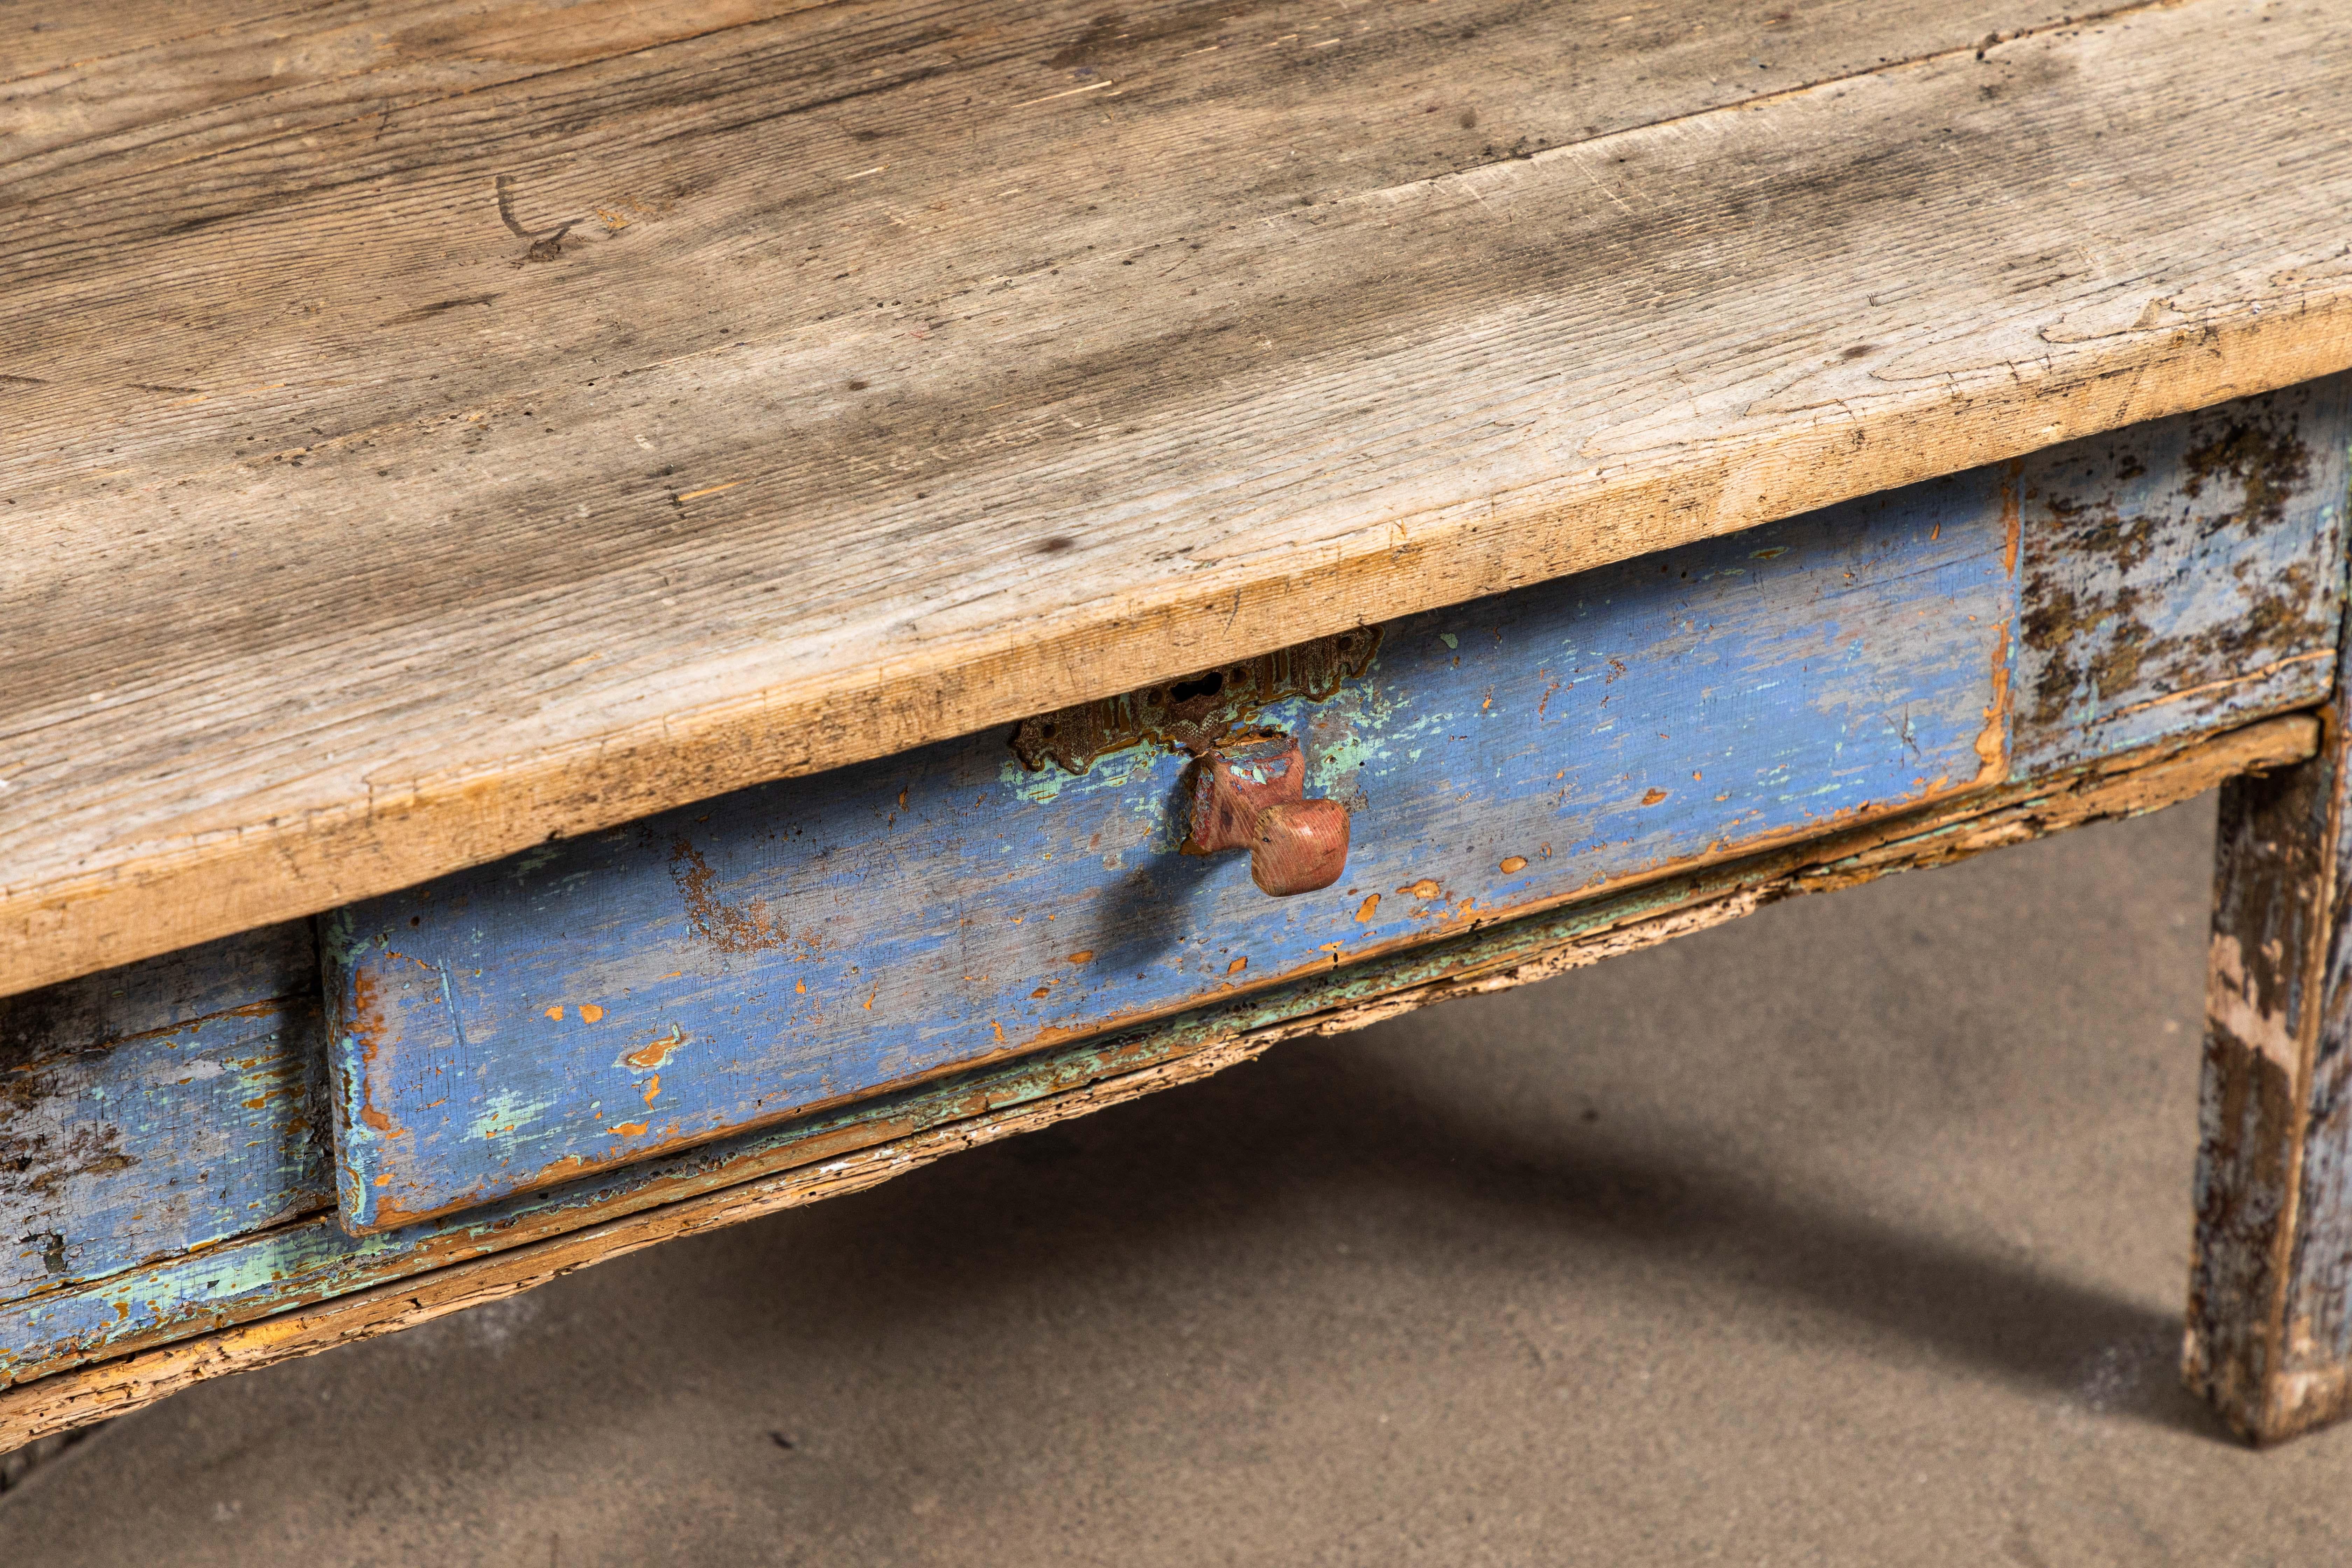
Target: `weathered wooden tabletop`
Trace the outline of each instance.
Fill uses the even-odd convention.
[[[1698,5],[1693,0],[1129,3],[341,4],[13,6],[0,30],[0,990],[16,990],[367,895],[751,782],[887,753],[1241,654],[1546,577],[2352,364],[2352,15],[2322,0],[2191,0],[2069,18],[2042,0]]]

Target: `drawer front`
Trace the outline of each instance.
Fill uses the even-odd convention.
[[[1384,626],[1371,668],[1324,702],[1288,699],[1260,717],[1301,734],[1312,794],[1350,803],[1353,847],[1343,879],[1322,892],[1276,900],[1253,885],[1245,858],[1181,856],[1183,756],[1139,746],[1096,761],[1083,774],[1024,769],[1000,731],[825,775],[755,789],[354,907],[329,922],[344,1214],[362,1230],[391,1226],[835,1101],[1439,935],[1705,855],[1727,855],[2002,776],[2004,666],[2013,600],[2009,519],[1998,475],[1976,474]]]
[[[1302,738],[1313,794],[1349,801],[1354,839],[1345,876],[1325,891],[1276,900],[1257,891],[1244,858],[1181,856],[1183,757],[1140,745],[1095,760],[1083,773],[1024,768],[1001,732],[736,795],[352,907],[326,922],[341,1216],[355,1233],[394,1226],[1575,898],[1891,812],[2010,776],[2013,752],[2084,746],[2084,700],[2128,706],[2134,742],[2317,700],[2330,679],[2345,438],[2340,382],[1896,491],[1701,544],[1383,626],[1372,666],[1327,700],[1286,699],[1260,716]],[[2140,689],[2268,655],[2216,640],[2290,564],[2294,614],[2268,619],[2288,665],[2181,700]],[[2286,430],[2304,447],[2301,468],[2241,472],[2196,455],[2195,430],[2229,431],[2232,418]],[[2082,658],[2086,637],[2149,644],[2150,629],[2208,658]],[[2013,731],[2023,655],[2049,717]],[[2078,608],[2062,636],[2030,638],[2063,591]]]

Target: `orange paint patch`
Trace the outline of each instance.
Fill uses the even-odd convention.
[[[1041,985],[1030,994],[1031,999],[1043,999],[1050,994],[1051,985]]]
[[[379,1188],[388,1186],[392,1181],[392,1175],[388,1173],[374,1178],[373,1185]]]
[[[1000,1023],[992,1021],[992,1026],[996,1041],[1001,1045],[1005,1043],[1005,1037]]]
[[[1226,973],[1230,975],[1238,974],[1245,969],[1248,959],[1244,956],[1234,959],[1228,966]]]
[[[598,1005],[582,1005],[579,1009],[580,1016],[585,1021],[593,1024],[601,1020],[604,1016],[605,1010]]]
[[[1442,897],[1444,889],[1437,881],[1423,878],[1412,884],[1398,888],[1395,891],[1420,900],[1433,900]]]
[[[1066,962],[1075,964],[1083,964],[1092,960],[1095,955],[1093,950],[1081,950],[1067,955]]]
[[[562,1005],[555,1005],[545,1009],[544,1016],[550,1020],[558,1021],[562,1019],[564,1010]]]
[[[618,1123],[605,1130],[609,1135],[632,1137],[642,1135],[648,1131],[649,1123],[645,1121]]]
[[[1973,746],[1980,760],[1976,784],[1987,784],[2000,782],[2008,773],[2007,740],[2010,697],[2010,672],[2005,662],[2010,628],[2006,620],[1996,626],[1991,655],[1991,703],[1982,710],[1985,724]]]
[[[806,994],[807,988],[804,982],[796,980],[794,987],[796,994]]]
[[[1357,923],[1370,923],[1375,917],[1381,896],[1376,892],[1368,896],[1360,905],[1354,917]]]
[[[1668,792],[1661,788],[1653,787],[1642,798],[1640,804],[1646,806],[1657,804],[1668,798]]]
[[[1499,864],[1500,870],[1507,874],[1514,874],[1524,869],[1528,863],[1526,858],[1516,856],[1505,858]]]
[[[639,1070],[650,1070],[661,1068],[687,1042],[682,1031],[673,1028],[671,1034],[656,1039],[636,1050],[625,1055],[621,1060],[629,1068]]]
[[[657,1073],[651,1077],[643,1098],[645,1103],[649,1106],[660,1092],[661,1076]]]
[[[864,1010],[869,1011],[873,1009],[875,1001],[878,995],[878,990],[869,995],[862,1005]]]

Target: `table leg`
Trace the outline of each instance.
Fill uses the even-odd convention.
[[[2196,1229],[2183,1374],[2237,1432],[2260,1444],[2282,1440],[2352,1414],[2352,975],[2346,916],[2352,900],[2346,791],[2352,779],[2343,725],[2331,715],[2319,753],[2306,763],[2226,784],[2221,800],[2196,1183]]]

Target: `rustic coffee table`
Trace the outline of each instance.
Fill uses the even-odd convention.
[[[2352,409],[2352,16],[2321,0],[2187,0],[2078,16],[2039,3],[1094,3],[145,0],[10,11],[0,51],[0,1447],[138,1405],[199,1379],[414,1324],[658,1241],[871,1184],[948,1153],[1220,1070],[1288,1037],[1534,979],[1821,890],[2223,789],[2187,1375],[2249,1436],[2278,1439],[2352,1408],[2352,994],[2344,980],[2346,737],[2336,718]]]

